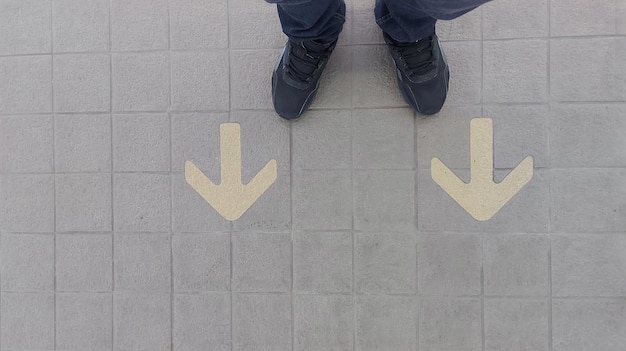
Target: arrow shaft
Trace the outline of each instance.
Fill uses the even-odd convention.
[[[471,120],[470,133],[471,182],[488,183],[493,182],[493,121],[488,118],[479,118]]]
[[[228,186],[229,185],[242,185],[241,174],[241,152],[240,129],[239,124],[233,123],[225,123],[220,125],[220,144],[221,166],[221,184]]]

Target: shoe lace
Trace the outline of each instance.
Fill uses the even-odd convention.
[[[317,52],[307,47],[305,43],[300,44],[294,44],[291,46],[290,59],[288,67],[288,71],[293,78],[301,82],[308,82],[325,58],[329,57],[329,53],[325,52]]]
[[[400,53],[400,58],[405,64],[407,69],[412,73],[416,75],[423,75],[428,73],[435,68],[435,59],[433,43],[434,43],[434,36],[430,36],[413,43],[398,43],[396,46]]]

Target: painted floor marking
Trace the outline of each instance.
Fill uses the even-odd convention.
[[[221,182],[219,186],[215,184],[195,166],[192,161],[185,161],[185,181],[208,202],[221,216],[230,221],[234,221],[240,218],[260,197],[275,181],[277,177],[277,161],[273,159],[269,161],[253,179],[247,184],[242,184],[240,127],[239,123],[222,123],[220,127]]]
[[[533,156],[528,156],[499,183],[495,183],[493,179],[493,121],[489,118],[477,118],[470,121],[470,137],[471,177],[469,183],[465,183],[460,179],[441,161],[437,158],[433,158],[431,162],[431,175],[434,181],[474,218],[479,221],[486,221],[490,219],[506,205],[533,177]]]

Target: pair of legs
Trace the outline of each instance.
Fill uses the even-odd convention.
[[[434,30],[437,19],[450,20],[458,17],[468,12],[489,0],[376,0],[374,15],[377,23],[383,31],[398,42],[414,42],[431,34]],[[346,7],[343,0],[266,0],[267,2],[277,4],[278,12],[283,31],[289,38],[299,42],[307,40],[317,40],[321,42],[329,43],[336,39],[342,29],[346,12]]]
[[[418,114],[429,115],[437,113],[444,104],[448,92],[449,70],[443,52],[435,32],[435,24],[438,19],[450,20],[458,17],[474,9],[489,0],[376,0],[374,15],[376,22],[382,30],[386,42],[396,66],[399,89],[407,102]],[[276,4],[283,31],[289,39],[274,69],[272,80],[272,96],[275,109],[281,117],[289,119],[298,118],[310,105],[317,91],[321,74],[334,48],[345,21],[346,7],[343,0],[265,0]]]

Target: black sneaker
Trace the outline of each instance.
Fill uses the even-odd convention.
[[[336,45],[336,41],[329,45],[325,46],[314,41],[306,41],[299,45],[288,40],[275,65],[272,78],[272,98],[275,110],[282,117],[286,119],[294,119],[300,117],[312,103],[316,94],[319,83],[320,77]]]
[[[446,99],[449,85],[449,69],[446,62],[445,56],[435,33],[416,42],[408,43],[401,43],[396,41],[387,34],[383,33],[387,45],[396,64],[398,85],[405,100],[417,113],[424,115],[432,115],[440,111]]]

